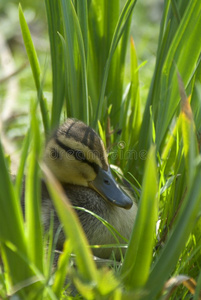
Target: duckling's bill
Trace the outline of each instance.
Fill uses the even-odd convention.
[[[126,209],[130,209],[132,207],[133,203],[131,199],[123,192],[114,179],[111,172],[109,166],[107,171],[99,167],[98,172],[96,177],[93,181],[89,182],[89,186],[100,194],[102,197],[110,202],[115,205]]]

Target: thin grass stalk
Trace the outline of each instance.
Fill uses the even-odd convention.
[[[109,71],[110,66],[112,58],[117,46],[120,39],[124,31],[125,27],[129,21],[129,19],[132,13],[136,3],[136,0],[128,0],[125,5],[123,10],[120,16],[114,33],[109,52],[105,67],[100,95],[96,111],[96,115],[93,128],[94,127],[97,131],[97,120],[100,120],[101,115],[102,111],[106,87]]]
[[[22,148],[23,149],[22,151],[19,168],[18,169],[15,182],[16,191],[19,198],[20,200],[23,186],[23,181],[25,166],[27,157],[30,144],[30,132],[29,130],[24,140]]]
[[[178,87],[176,80],[176,69],[178,68],[185,86],[188,84],[200,54],[201,46],[197,41],[198,32],[201,25],[201,4],[199,1],[195,1],[189,3],[186,9],[181,22],[175,35],[167,55],[166,59],[164,63],[162,76],[161,87],[161,94],[160,96],[163,101],[159,108],[159,116],[157,120],[156,128],[157,136],[157,143],[159,148],[164,139],[164,137],[168,129],[168,125],[172,119],[179,102],[179,98]],[[193,34],[189,33],[193,30]],[[187,57],[189,58],[187,61]]]
[[[16,193],[9,177],[7,166],[5,160],[1,142],[0,143],[0,163],[1,167],[0,174],[0,203],[1,207],[0,212],[0,231],[1,253],[6,271],[8,283],[11,287],[32,276],[33,273],[28,265],[19,257],[17,253],[8,248],[5,242],[10,242],[27,258],[27,252],[26,243],[23,224],[23,219],[19,201],[18,201]]]
[[[200,206],[201,195],[200,180],[201,172],[201,168],[199,164],[196,173],[191,188],[190,188],[181,212],[177,221],[175,227],[170,234],[167,242],[164,248],[161,252],[159,257],[155,263],[151,272],[145,288],[150,292],[148,297],[144,299],[153,299],[159,293],[163,286],[169,275],[172,271],[175,266],[191,232],[195,224],[197,219]]]
[[[158,210],[158,200],[157,193],[158,189],[157,185],[157,175],[155,157],[155,149],[152,147],[149,152],[148,158],[146,164],[144,177],[143,182],[141,199],[131,238],[129,244],[123,264],[121,274],[124,284],[128,290],[142,288],[145,284],[148,278],[152,259],[152,254],[154,242],[155,225],[156,225]]]
[[[139,139],[139,134],[142,120],[141,113],[141,107],[140,90],[139,92],[140,87],[138,69],[137,59],[137,55],[134,43],[134,41],[131,37],[130,48],[131,46],[131,85],[131,97],[130,106],[127,111],[130,109],[131,110],[131,114],[130,119],[127,125],[128,129],[131,123],[132,124],[133,134],[130,140],[129,146],[133,147],[138,141]]]
[[[31,259],[35,264],[38,269],[43,273],[43,251],[42,228],[40,212],[40,194],[41,196],[40,187],[39,168],[38,161],[40,158],[41,145],[40,142],[40,134],[38,125],[38,121],[36,117],[36,108],[34,107],[31,113],[32,114],[31,127],[32,147],[29,156],[28,173],[27,171],[25,186],[26,189],[25,194],[25,216],[27,228],[27,238],[29,255]]]
[[[176,85],[176,78],[172,79],[177,67],[181,74],[185,84],[185,87],[191,75],[192,70],[194,67],[201,49],[189,49],[192,45],[196,44],[196,47],[199,47],[198,43],[192,41],[190,42],[188,37],[187,29],[193,31],[200,26],[200,17],[198,17],[200,9],[200,3],[196,2],[188,2],[188,6],[183,2],[180,3],[179,7],[182,18],[181,22],[179,24],[175,22],[174,16],[169,12],[171,8],[168,1],[166,1],[163,17],[161,23],[162,24],[159,39],[159,43],[155,70],[145,109],[139,143],[139,151],[144,148],[149,147],[150,141],[150,131],[146,129],[150,127],[149,122],[150,118],[149,113],[149,107],[153,104],[154,119],[156,123],[157,137],[157,146],[159,148],[167,133],[167,129],[176,108],[176,102],[178,105],[178,88]],[[187,54],[184,56],[181,49],[187,49],[186,52],[190,50],[189,54],[193,61],[190,63],[186,60]],[[171,88],[168,84],[168,77],[171,83]],[[145,145],[144,140],[149,142]],[[196,20],[196,26],[193,20]],[[192,14],[198,15],[193,17]],[[194,36],[198,36],[196,32]],[[174,90],[174,96],[172,93]],[[171,97],[172,100],[168,99]]]
[[[66,89],[70,106],[70,116],[72,116],[82,120],[89,125],[89,113],[88,96],[87,77],[85,51],[84,44],[79,22],[74,6],[71,1],[62,0],[62,7],[65,39],[64,56],[66,69],[66,73],[68,89]],[[67,109],[68,112],[68,106]]]
[[[64,101],[64,88],[65,82],[64,77],[65,79],[64,72],[64,61],[62,45],[59,37],[58,32],[62,35],[63,33],[63,24],[61,18],[61,5],[60,1],[56,0],[50,1],[52,0],[46,0],[45,3],[48,22],[48,28],[50,44],[51,55],[52,69],[52,93],[53,93],[51,117],[51,128],[54,129],[59,123]]]

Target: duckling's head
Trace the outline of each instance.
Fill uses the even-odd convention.
[[[67,119],[65,123],[57,129],[47,143],[45,150],[44,159],[46,164],[60,182],[64,184],[72,184],[89,187],[95,190],[106,200],[115,205],[128,209],[132,206],[132,201],[120,188],[114,179],[111,173],[107,158],[107,155],[102,141],[96,132],[91,128],[82,122],[71,119]]]

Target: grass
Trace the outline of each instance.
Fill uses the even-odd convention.
[[[201,197],[200,131],[201,75],[199,32],[201,25],[201,4],[199,0],[183,1],[165,1],[159,35],[155,67],[146,101],[142,97],[136,48],[133,40],[130,36],[131,18],[135,13],[136,1],[126,0],[122,9],[119,1],[114,0],[106,1],[52,1],[46,0],[45,4],[48,23],[52,70],[52,100],[48,103],[44,91],[44,77],[26,20],[21,6],[19,6],[19,17],[24,43],[32,71],[36,92],[30,106],[30,126],[23,145],[16,183],[13,183],[9,175],[9,158],[4,155],[2,145],[0,143],[0,231],[1,253],[4,268],[0,272],[0,297],[6,299],[8,295],[17,295],[23,299],[68,299],[72,287],[68,286],[66,295],[63,288],[66,276],[72,278],[80,296],[89,299],[200,299],[201,281],[200,269],[201,263],[200,201]],[[90,255],[90,251],[84,233],[73,211],[59,187],[40,161],[44,140],[51,130],[61,122],[63,113],[69,117],[73,117],[83,120],[99,132],[108,150],[110,163],[118,167],[133,186],[139,206],[137,216],[126,254],[119,269],[110,269],[106,267],[98,269]],[[51,230],[45,239],[40,219],[40,184],[41,168],[46,180],[58,214],[63,223],[68,239],[54,275],[51,274],[54,244]],[[25,220],[24,224],[19,200],[24,169],[27,175]],[[127,45],[130,45],[130,74],[125,73]],[[76,269],[70,268],[70,254],[72,250],[76,255]],[[167,281],[172,278],[176,280],[167,288]],[[181,280],[180,274],[186,274],[185,279]],[[49,250],[45,251],[48,243]],[[41,129],[45,136],[41,136]]]

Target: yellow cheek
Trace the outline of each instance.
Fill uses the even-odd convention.
[[[84,179],[85,177],[86,181],[90,182],[88,181],[93,181],[95,179],[96,175],[97,175],[92,167],[86,163],[80,163],[79,167],[78,165],[79,169],[79,172]]]

